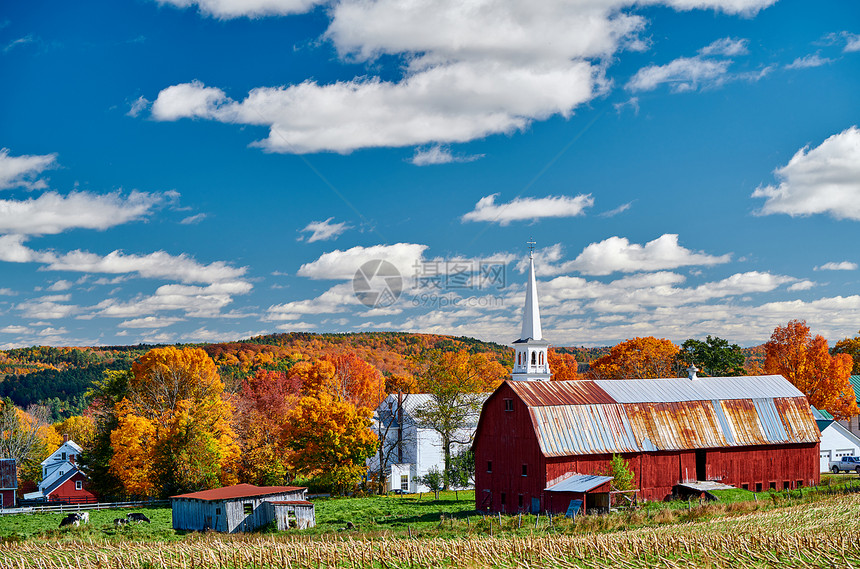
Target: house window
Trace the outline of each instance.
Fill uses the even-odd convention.
[[[513,399],[504,399],[504,407],[505,411],[513,411]]]
[[[403,474],[405,475],[401,475],[400,484],[400,488],[402,492],[407,492],[409,488],[409,484],[408,475]]]
[[[243,506],[243,511],[245,515],[249,515],[253,513],[253,504],[251,503],[244,503]]]
[[[522,476],[527,476],[527,464],[523,464],[522,467]]]
[[[79,491],[83,489],[81,480],[76,480],[75,483],[75,490]]]
[[[61,455],[62,458],[60,459],[64,461],[67,460],[67,455],[64,451]]]
[[[487,472],[490,473],[492,472],[492,461],[487,461]]]

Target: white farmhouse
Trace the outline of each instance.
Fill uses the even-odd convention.
[[[822,473],[830,470],[830,460],[837,461],[844,456],[860,456],[860,438],[850,431],[840,422],[835,421],[828,415],[812,407],[812,412],[821,433],[820,452],[820,468]]]
[[[79,466],[79,457],[83,449],[65,435],[63,444],[42,462],[42,480],[39,484],[37,491],[25,494],[23,499],[30,500],[61,501],[67,503],[83,503],[96,501],[96,496],[86,488],[87,479]]]
[[[380,472],[380,463],[386,491],[401,491],[405,493],[427,492],[431,490],[416,480],[426,474],[435,466],[439,471],[444,471],[444,451],[440,434],[433,429],[419,424],[415,417],[415,410],[431,402],[432,395],[427,394],[392,394],[382,401],[375,411],[373,419],[373,428],[382,443],[375,456],[367,460],[369,473],[374,474]],[[452,438],[457,441],[450,446],[452,456],[471,445],[480,413],[476,412],[469,416],[467,422]],[[472,394],[479,396],[481,405],[490,394]]]

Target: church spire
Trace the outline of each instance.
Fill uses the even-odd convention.
[[[533,254],[535,242],[529,241],[529,272],[520,338],[513,343],[515,350],[515,359],[511,378],[516,381],[548,381],[552,377],[548,362],[548,351],[549,343],[543,340],[542,335]]]
[[[529,245],[529,274],[527,286],[520,340],[525,341],[529,339],[538,340],[542,340],[542,332],[541,328],[539,304],[538,300],[533,256],[534,242],[530,240]]]

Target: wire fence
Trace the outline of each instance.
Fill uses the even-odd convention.
[[[0,515],[7,515],[27,513],[37,513],[54,512],[58,513],[108,509],[129,508],[152,507],[165,507],[169,505],[170,501],[166,499],[162,500],[154,500],[119,502],[81,503],[71,504],[50,504],[0,509]]]

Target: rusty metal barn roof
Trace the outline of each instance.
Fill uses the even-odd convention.
[[[560,382],[506,382],[527,406],[544,456],[555,456],[691,449],[818,442],[820,435],[806,399],[797,389],[781,376],[754,376],[739,378],[713,378],[685,379],[572,381]]]
[[[191,493],[183,494],[169,497],[172,499],[193,499],[209,501],[218,500],[227,500],[281,494],[295,492],[299,490],[305,490],[305,487],[283,486],[257,486],[249,484],[240,484],[232,486],[219,488]]]

